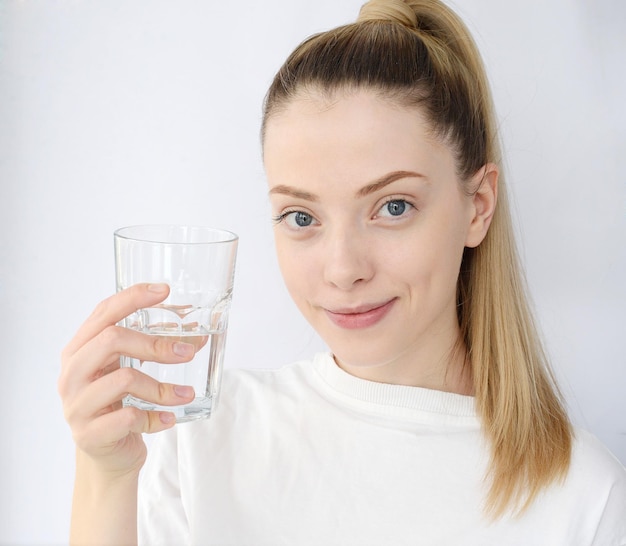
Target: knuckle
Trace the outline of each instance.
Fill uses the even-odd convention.
[[[167,342],[163,339],[157,336],[146,336],[148,339],[149,349],[151,353],[152,357],[156,358],[169,352],[169,342]]]
[[[116,346],[118,342],[120,337],[120,333],[119,329],[115,326],[108,326],[100,332],[99,339],[100,343],[106,346]]]
[[[58,395],[62,398],[64,398],[67,391],[67,383],[66,376],[63,372],[57,380],[57,391]]]
[[[146,418],[145,411],[144,411],[132,406],[126,406],[120,410],[120,418],[121,424],[125,430],[136,430],[138,425],[142,425]]]
[[[74,353],[69,344],[61,350],[60,359],[60,376],[62,377],[69,366],[70,368],[74,355]]]
[[[62,365],[69,359],[70,355],[70,350],[69,346],[66,345],[62,350],[61,353],[61,361]]]
[[[162,341],[159,337],[155,336],[152,336],[148,338],[148,343],[151,351],[153,355],[155,355],[159,353],[162,345]]]
[[[72,410],[72,406],[68,403],[63,403],[62,406],[63,416],[65,420],[72,429],[72,423],[74,420],[74,413]]]
[[[161,382],[157,383],[157,395],[160,402],[162,402],[167,401],[170,397],[171,399],[171,387]]]
[[[56,383],[57,393],[64,403],[71,395],[75,389],[70,372],[64,368],[60,373],[57,379]]]
[[[124,367],[125,368],[120,368],[111,373],[112,379],[119,393],[125,394],[132,390],[132,385],[137,380],[135,372],[132,368]]]

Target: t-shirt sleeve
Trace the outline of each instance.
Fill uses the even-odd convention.
[[[167,430],[149,438],[148,457],[140,476],[138,496],[138,545],[155,546],[176,544],[182,546],[189,543],[189,527],[180,492],[177,427]]]
[[[606,450],[603,458],[595,471],[604,473],[610,480],[603,509],[592,544],[592,546],[626,546],[626,470],[619,460]]]
[[[622,467],[622,479],[611,488],[605,506],[592,546],[626,546],[626,481],[624,478],[626,471]]]

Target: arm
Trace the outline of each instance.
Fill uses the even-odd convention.
[[[119,367],[119,355],[124,354],[140,359],[169,363],[185,362],[193,356],[193,346],[151,337],[115,325],[123,318],[138,309],[156,304],[167,296],[167,287],[137,285],[102,302],[82,326],[63,352],[61,373],[58,385],[66,419],[71,427],[76,445],[76,474],[72,513],[70,543],[75,545],[108,544],[118,546],[137,544],[137,494],[138,474],[146,459],[146,449],[141,434],[161,431],[174,425],[174,416],[168,412],[148,412],[122,405],[121,401],[127,393],[164,405],[182,404],[190,401],[194,395],[192,389],[159,383],[136,370]]]

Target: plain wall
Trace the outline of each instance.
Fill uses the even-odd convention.
[[[262,99],[271,77],[293,47],[307,35],[355,19],[361,0],[276,0],[231,2],[148,0],[7,0],[0,3],[0,367],[2,414],[0,544],[66,544],[75,453],[56,390],[60,351],[97,302],[114,291],[112,233],[119,226],[141,223],[202,223],[234,230],[241,238],[226,365],[232,367],[276,367],[324,347],[294,308],[283,288],[274,257],[270,218],[258,137]],[[512,2],[493,0],[456,0],[456,6],[475,33],[490,72],[500,119],[523,259],[539,322],[575,421],[597,435],[626,463],[626,360],[623,347],[626,264],[626,134],[626,77],[624,72],[626,4],[619,0],[563,0]]]

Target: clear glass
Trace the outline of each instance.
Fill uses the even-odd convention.
[[[142,282],[167,283],[171,288],[167,299],[159,305],[139,310],[124,319],[121,325],[150,335],[179,340],[196,346],[196,354],[191,362],[179,364],[165,364],[143,361],[126,356],[121,356],[121,366],[137,369],[161,382],[194,386],[195,398],[191,403],[180,406],[160,406],[128,395],[124,400],[124,404],[147,410],[164,410],[174,412],[178,423],[208,417],[216,409],[219,395],[229,312],[232,295],[238,239],[237,235],[227,231],[204,227],[160,225],[122,227],[114,233],[116,284],[117,292]]]

